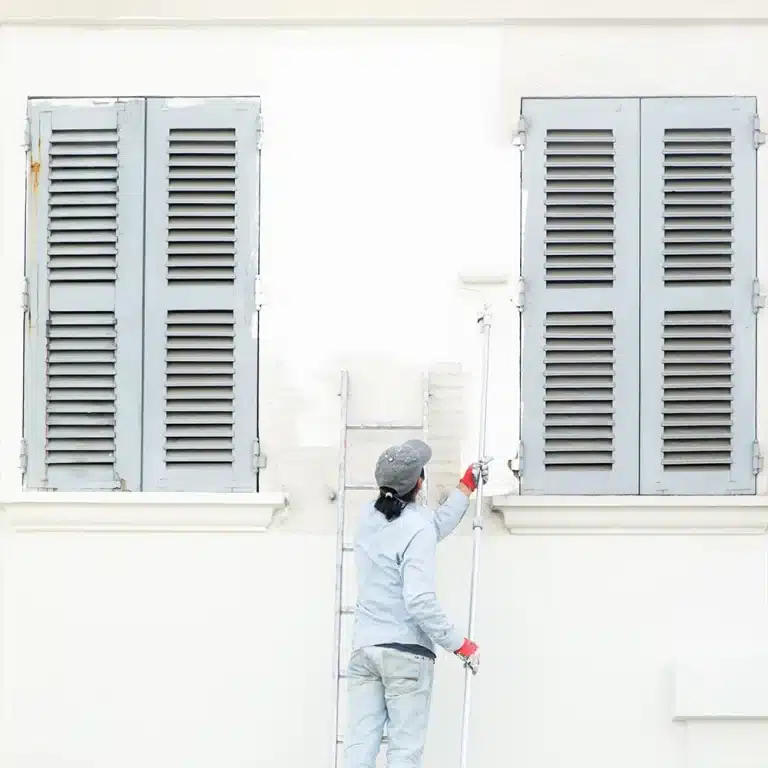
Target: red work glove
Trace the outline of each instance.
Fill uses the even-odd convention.
[[[463,645],[454,653],[464,661],[465,665],[469,667],[472,670],[473,674],[477,674],[479,666],[479,648],[474,642],[468,639],[465,639]]]
[[[466,486],[471,492],[474,492],[477,486],[477,479],[475,475],[476,470],[475,465],[471,465],[466,471],[460,482]]]
[[[491,459],[485,459],[471,464],[459,482],[466,486],[472,493],[476,490],[479,478],[482,478],[483,483],[487,483],[489,471],[488,468]]]

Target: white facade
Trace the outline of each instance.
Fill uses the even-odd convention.
[[[768,511],[757,498],[521,499],[507,461],[517,451],[519,317],[513,300],[520,248],[520,155],[512,140],[523,96],[752,96],[768,112],[766,27],[746,20],[704,25],[598,23],[403,25],[84,28],[5,26],[0,33],[0,350],[4,366],[0,396],[1,765],[16,768],[59,766],[327,766],[330,760],[335,523],[340,369],[349,368],[355,419],[420,419],[420,378],[427,370],[461,420],[433,418],[443,443],[439,483],[453,483],[475,452],[480,347],[475,318],[484,298],[492,301],[493,326],[489,436],[493,503],[483,540],[477,634],[483,666],[475,685],[470,758],[472,766],[673,766],[677,768],[763,768],[768,748]],[[22,494],[20,469],[25,201],[24,124],[28,97],[255,95],[263,100],[261,261],[265,298],[261,327],[261,440],[268,459],[259,495],[238,504],[227,496]],[[457,763],[463,675],[459,663],[445,656],[440,661],[426,766]],[[461,627],[466,619],[471,533],[467,524],[441,547],[440,598]],[[758,153],[758,246],[761,281],[768,284],[766,156]],[[460,273],[508,272],[510,284],[478,293],[461,288]],[[767,315],[759,315],[758,392],[768,372]],[[350,453],[351,474],[364,479],[379,445]],[[768,442],[768,409],[758,403],[758,437]]]

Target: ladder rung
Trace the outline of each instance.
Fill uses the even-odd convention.
[[[374,484],[348,484],[344,486],[346,490],[359,491],[373,491],[378,490],[378,486]]]
[[[354,614],[355,610],[355,606],[342,606],[340,612],[343,615],[350,615]]]
[[[344,739],[340,737],[337,737],[337,744],[343,745],[344,743]],[[385,736],[382,739],[381,744],[383,745],[388,743],[388,738],[389,737]]]
[[[342,551],[346,553],[350,553],[354,552],[354,545],[348,544],[346,544],[342,546]]]
[[[346,425],[348,430],[413,430],[424,431],[424,424],[411,424],[395,422],[370,422],[368,423],[355,423]]]

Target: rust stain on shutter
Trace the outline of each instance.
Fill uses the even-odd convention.
[[[31,164],[32,182],[33,193],[37,194],[39,187],[39,175],[41,166],[39,161],[32,160]]]

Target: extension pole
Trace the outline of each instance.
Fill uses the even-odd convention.
[[[485,459],[486,425],[487,415],[489,370],[491,317],[488,305],[486,305],[478,319],[481,329],[483,340],[479,439],[478,456],[481,460]],[[469,606],[468,638],[473,639],[475,618],[475,597],[478,581],[480,536],[483,528],[482,516],[484,483],[480,475],[477,488],[475,515],[472,524],[473,549],[472,554],[472,567]],[[460,768],[467,768],[470,712],[471,708],[471,687],[473,672],[467,664],[465,670],[465,678],[461,736]]]

